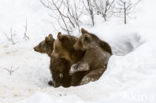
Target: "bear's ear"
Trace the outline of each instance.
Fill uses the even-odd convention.
[[[81,33],[84,34],[89,32],[83,28],[81,28]]]
[[[59,31],[57,37],[60,41],[62,38],[62,33],[60,32]]]
[[[91,41],[91,36],[87,33],[86,33],[84,35],[83,34],[84,40],[89,41]]]
[[[50,42],[53,41],[53,37],[52,34],[49,34],[45,39],[46,42]]]
[[[48,37],[52,40],[53,39],[53,35],[51,34],[49,34]]]

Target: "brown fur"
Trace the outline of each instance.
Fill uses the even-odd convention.
[[[95,46],[94,42],[95,44],[96,42],[96,46],[97,45],[103,49],[105,51],[111,54],[112,56],[112,51],[111,47],[108,43],[104,41],[99,39],[95,34],[90,33],[83,28],[82,27],[81,31],[83,35],[84,36],[82,36],[77,40],[79,41],[74,44],[76,45],[74,45],[76,49],[80,49],[84,51],[84,49],[86,49],[90,47]],[[92,44],[93,42],[93,46]]]
[[[57,39],[54,43],[54,49],[52,53],[52,57],[53,56],[60,58],[63,58],[70,62],[71,65],[75,63],[81,59],[84,53],[85,52],[83,52],[79,50],[75,50],[73,47],[73,46],[76,42],[76,41],[79,39],[74,36],[68,35],[62,35],[59,31],[57,38]]]
[[[45,39],[46,40],[41,41],[38,45],[34,47],[34,49],[36,52],[45,53],[49,55],[47,56],[51,56],[51,55],[53,48],[53,44],[55,40],[52,35],[53,34],[49,34]]]
[[[71,76],[69,74],[70,66],[69,62],[64,59],[54,58],[56,57],[51,57],[50,66],[50,70],[52,75],[54,86],[54,87],[58,87],[62,85],[63,87],[67,87],[71,86]]]
[[[70,64],[70,66],[75,63],[77,62],[83,57],[84,53],[83,51],[79,50],[75,50],[73,46],[76,42],[79,39],[75,37],[70,35],[62,35],[59,31],[57,38],[57,39],[54,43],[54,49],[52,53],[52,56],[59,58],[61,58],[67,60]],[[87,73],[86,71],[82,71],[82,72],[73,73],[72,76],[72,80],[71,85],[75,86],[80,85],[78,84],[82,81],[81,80],[86,73]]]
[[[69,71],[70,67],[69,62],[64,59],[54,58],[56,57],[51,57],[51,54],[53,50],[53,44],[55,40],[52,36],[51,34],[44,39],[46,40],[41,41],[35,48],[34,46],[34,50],[41,53],[45,53],[48,54],[49,58],[50,56],[50,70],[52,75],[53,81],[49,81],[49,84],[54,86],[55,87],[59,87],[61,85],[65,87],[67,87],[71,86],[71,76],[69,75]]]
[[[95,81],[98,80],[106,69],[108,61],[111,55],[112,55],[111,48],[107,43],[101,40],[96,36],[95,35],[90,33],[83,29],[81,30],[82,34],[75,44],[74,47],[75,49],[85,51],[84,57],[77,63],[73,65],[70,71],[71,75],[72,74],[76,72],[82,71],[86,71],[87,73],[83,78],[80,85],[85,84],[91,81]]]

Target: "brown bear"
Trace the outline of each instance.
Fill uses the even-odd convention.
[[[85,71],[87,71],[87,73],[83,78],[80,85],[86,84],[87,83],[91,81],[95,81],[99,79],[105,70],[106,70],[108,62],[109,59],[112,54],[111,47],[105,42],[101,40],[95,35],[91,33],[90,33],[82,28],[81,30],[82,34],[73,47],[77,50],[85,51],[84,57],[77,63],[72,66],[70,70],[70,74],[72,74],[76,72]]]
[[[52,53],[52,57],[53,56],[57,58],[61,58],[67,60],[70,64],[70,66],[73,65],[73,64],[78,62],[83,57],[84,53],[83,51],[79,50],[75,50],[73,46],[74,46],[74,45],[78,39],[77,37],[70,35],[62,35],[60,31],[57,36],[57,40],[55,40],[54,45],[54,49]],[[85,71],[81,71],[79,72],[73,73],[71,79],[72,77],[71,85],[74,86],[78,86],[80,83],[82,78],[85,76],[87,72]]]
[[[34,47],[34,50],[41,53],[46,53],[50,58],[50,69],[52,76],[53,81],[49,81],[49,85],[51,85],[55,87],[58,87],[62,85],[63,87],[67,87],[71,86],[71,75],[70,77],[69,72],[70,66],[68,61],[64,59],[54,58],[56,57],[51,57],[51,54],[53,50],[53,44],[55,40],[51,34],[50,34],[44,39],[46,40],[41,41],[38,45]]]

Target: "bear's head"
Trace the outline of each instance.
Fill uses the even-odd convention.
[[[77,40],[77,38],[73,36],[69,35],[62,35],[60,31],[57,36],[57,38],[54,43],[53,48],[52,56],[59,58],[65,59],[66,60],[70,62],[72,62],[72,56],[71,53],[72,55],[75,51],[73,47],[73,46]]]
[[[84,51],[88,50],[89,48],[93,48],[97,46],[101,47],[104,51],[106,51],[112,55],[112,53],[111,46],[106,42],[100,39],[94,34],[90,33],[86,30],[82,28],[81,29],[81,33],[82,33],[78,40],[77,41],[74,46],[74,49]]]
[[[49,34],[45,39],[46,40],[41,41],[38,45],[34,47],[34,49],[36,52],[45,53],[47,53],[50,57],[53,50],[53,44],[55,40],[52,35],[53,34]]]
[[[81,35],[77,41],[74,45],[74,49],[79,50],[85,51],[86,50],[90,48],[92,41],[93,43],[92,36],[90,34],[90,32],[89,34],[87,30],[86,32],[86,30],[82,28],[81,31],[82,34]]]

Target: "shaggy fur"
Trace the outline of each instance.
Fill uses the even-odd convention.
[[[54,58],[56,57],[51,57],[51,54],[53,50],[53,44],[55,40],[50,33],[45,39],[46,40],[41,41],[38,45],[34,47],[34,49],[36,52],[45,53],[50,57],[50,69],[52,76],[53,81],[49,81],[49,85],[51,85],[55,87],[58,87],[62,85],[62,86],[67,87],[71,86],[71,77],[68,72],[69,72],[70,67],[69,62],[64,59]]]
[[[87,73],[83,78],[80,84],[82,85],[87,83],[91,81],[95,81],[99,79],[105,70],[106,70],[108,62],[109,59],[112,54],[111,47],[105,42],[101,40],[96,36],[95,35],[90,33],[83,29],[81,30],[82,34],[73,47],[77,50],[85,51],[84,57],[77,63],[72,66],[70,70],[70,74],[71,74],[82,71],[86,71]]]
[[[70,64],[70,66],[73,65],[73,64],[78,62],[83,57],[84,53],[83,51],[79,50],[75,50],[73,46],[76,42],[79,39],[74,36],[68,35],[62,35],[59,31],[57,38],[57,39],[54,43],[54,49],[52,53],[52,56],[59,58],[61,58],[67,60]],[[80,72],[73,73],[71,79],[72,77],[71,85],[74,86],[78,86],[80,84],[81,80],[86,74],[88,72],[84,71],[80,71]]]

